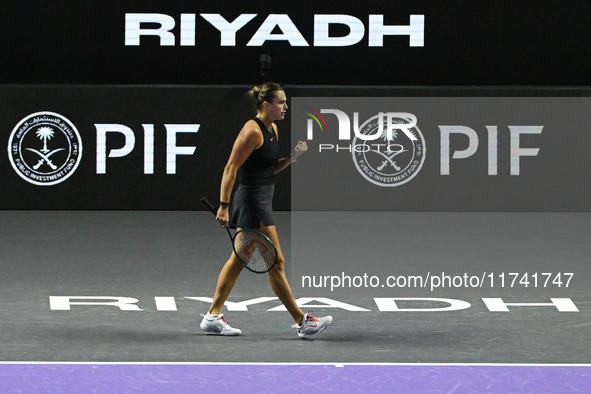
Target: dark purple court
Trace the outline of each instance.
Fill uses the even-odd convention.
[[[0,366],[0,385],[3,393],[193,393],[233,392],[240,393],[281,392],[293,392],[315,390],[319,392],[350,393],[362,392],[371,393],[583,393],[591,391],[591,365],[451,365],[307,364],[87,364],[24,364],[5,364]]]

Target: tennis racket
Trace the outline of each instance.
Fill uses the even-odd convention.
[[[271,240],[265,235],[258,231],[246,228],[240,228],[233,237],[227,225],[226,229],[231,240],[234,252],[238,259],[245,268],[255,273],[265,273],[271,270],[276,264],[278,254],[276,248]],[[217,217],[216,209],[203,197],[200,202],[205,206]],[[233,224],[232,225],[238,228],[239,227]]]

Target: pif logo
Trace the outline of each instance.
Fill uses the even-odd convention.
[[[8,142],[8,152],[10,161],[17,174],[30,183],[42,186],[54,185],[67,179],[77,168],[80,162],[82,154],[82,145],[80,136],[75,126],[66,118],[56,113],[50,112],[40,112],[29,115],[20,121],[13,130]]]
[[[375,116],[366,121],[359,129],[361,135],[375,137],[380,143],[369,143],[365,139],[359,145],[360,135],[355,136],[353,143],[352,156],[357,169],[367,180],[377,185],[391,187],[401,185],[409,181],[420,171],[425,159],[425,142],[421,132],[416,125],[416,118],[411,114],[388,114],[388,116]],[[399,130],[393,130],[393,125],[397,125],[403,132]],[[389,133],[384,134],[379,131],[387,129]],[[388,136],[391,131],[391,138]]]
[[[313,120],[323,129],[323,124],[328,131],[327,122],[321,114],[328,113],[336,115],[339,125],[339,140],[351,140],[351,128],[354,133],[352,143],[346,146],[330,144],[319,144],[319,152],[348,150],[352,155],[353,161],[360,174],[370,182],[382,187],[392,187],[405,184],[418,174],[424,163],[426,148],[424,138],[417,125],[417,118],[413,114],[393,112],[380,113],[368,119],[360,127],[358,113],[354,112],[353,127],[347,114],[342,111],[334,109],[322,109],[318,112],[310,108],[305,107],[309,112],[304,112],[313,119],[308,118],[307,136],[309,141],[313,139]]]

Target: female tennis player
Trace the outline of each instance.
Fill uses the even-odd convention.
[[[284,169],[301,154],[308,150],[305,142],[299,141],[291,155],[280,160],[277,127],[274,121],[284,119],[288,107],[285,93],[279,84],[270,82],[258,87],[254,87],[248,94],[255,102],[257,113],[255,117],[247,122],[238,135],[223,173],[220,195],[220,206],[215,219],[224,227],[231,223],[238,226],[257,230],[266,235],[274,244],[277,249],[277,263],[268,273],[272,289],[290,313],[296,323],[291,327],[296,328],[300,338],[306,338],[325,329],[332,321],[332,316],[320,318],[313,317],[310,311],[304,314],[295,301],[284,271],[284,260],[272,214],[272,202],[274,190],[273,175]],[[200,327],[207,332],[223,335],[241,335],[241,330],[231,327],[222,314],[223,307],[243,267],[233,252],[219,274],[215,294],[208,313],[204,315]],[[239,176],[239,185],[235,193],[230,208],[230,198],[237,175]]]

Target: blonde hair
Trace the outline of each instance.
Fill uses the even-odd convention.
[[[279,91],[283,91],[283,87],[280,84],[272,82],[268,82],[260,86],[255,86],[246,94],[254,100],[255,109],[257,112],[262,110],[263,103],[266,101],[271,103],[275,97],[275,92]]]

